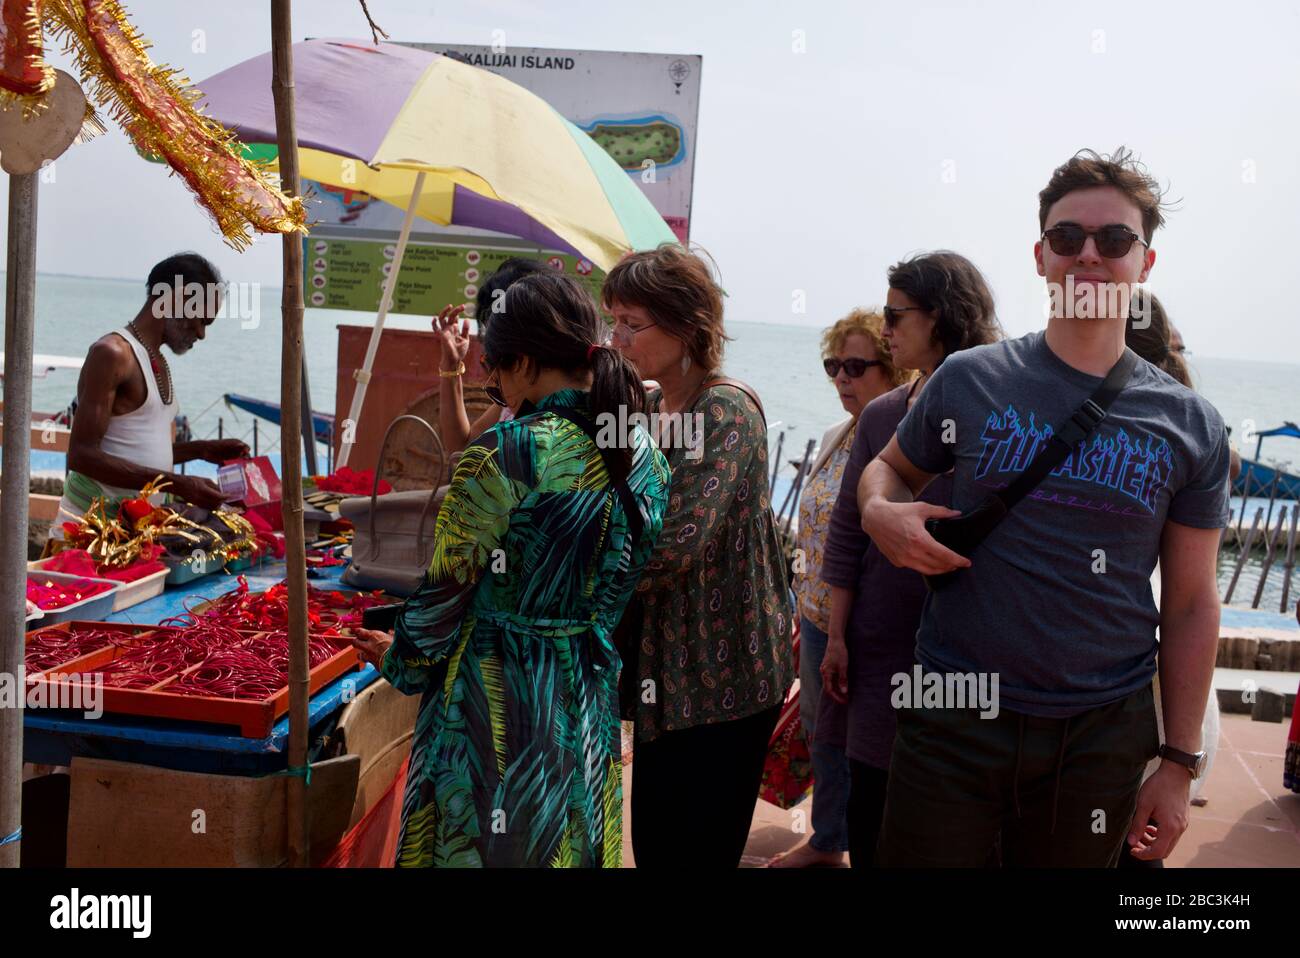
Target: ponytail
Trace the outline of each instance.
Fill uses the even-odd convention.
[[[603,345],[588,350],[593,378],[590,399],[592,413],[598,423],[605,416],[612,416],[616,422],[635,422],[631,417],[635,414],[645,414],[647,405],[644,387],[634,367],[618,350]],[[620,472],[613,479],[625,479],[631,471],[633,458],[632,435],[619,433],[623,438],[611,452],[610,458]]]

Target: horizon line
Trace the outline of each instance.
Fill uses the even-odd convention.
[[[37,270],[35,275],[40,276],[138,284],[138,279]],[[1206,358],[1230,362],[1244,362],[1293,367],[1300,363],[1265,359],[1217,356],[1197,350],[1195,351]],[[728,321],[744,324],[783,326],[814,329],[823,328],[811,323],[782,323],[769,320],[760,320],[737,318]],[[340,313],[363,313],[368,311],[352,310],[334,310]],[[281,289],[282,285],[262,284],[268,289]],[[400,314],[394,313],[393,316],[418,316],[423,314]],[[6,275],[6,270],[0,269],[0,276]],[[320,309],[308,306],[307,309]]]

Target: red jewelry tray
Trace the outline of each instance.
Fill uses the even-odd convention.
[[[176,677],[170,676],[149,689],[141,690],[102,686],[102,705],[104,712],[236,726],[243,737],[263,738],[268,737],[275,723],[289,711],[289,690],[287,684],[270,698],[259,700],[221,698],[168,693],[165,689]],[[44,683],[51,686],[50,695],[58,687],[72,684],[65,680],[53,680],[51,672],[66,676],[94,671],[119,657],[122,651],[115,646],[106,646],[70,661],[28,676],[28,684]],[[310,670],[308,694],[312,695],[343,674],[360,667],[360,658],[353,648],[345,648]],[[175,631],[168,627],[102,623],[73,621],[56,625],[28,633],[29,638],[47,630],[81,626],[119,630],[134,635],[157,631]],[[248,637],[269,633],[241,632]]]
[[[76,627],[91,628],[101,631],[117,633],[127,636],[135,636],[166,629],[160,626],[125,623],[111,623],[99,621],[75,620],[68,620],[31,630],[26,635],[26,641],[30,643],[39,636],[59,632],[67,632]],[[69,661],[57,664],[39,672],[28,672],[27,677],[29,681],[48,672],[57,672],[68,671],[69,665],[74,665],[72,671],[76,671],[74,663],[79,663],[82,659],[89,658],[90,652]],[[95,652],[103,650],[96,648]]]

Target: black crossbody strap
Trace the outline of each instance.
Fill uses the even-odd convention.
[[[1106,418],[1109,407],[1129,381],[1138,363],[1138,356],[1126,346],[1124,353],[1111,369],[1097,389],[1059,429],[1054,429],[1051,439],[1040,451],[1026,469],[1004,489],[995,494],[1008,510],[1040,484],[1070,453],[1073,448],[1084,439]]]
[[[610,453],[599,444],[594,424],[584,415],[578,411],[569,407],[553,407],[547,410],[573,423],[583,430],[595,445],[604,462],[614,488],[628,521],[632,537],[632,549],[634,552],[644,530],[644,520],[633,495],[625,479],[616,479],[615,464]]]

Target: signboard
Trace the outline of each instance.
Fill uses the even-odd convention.
[[[643,191],[681,241],[688,240],[702,60],[699,56],[414,43],[406,45],[445,54],[502,76],[536,93],[608,151]],[[358,191],[307,181],[320,201],[312,208],[313,230],[305,242],[304,275],[308,307],[376,310],[404,211]],[[602,274],[583,258],[540,248],[524,240],[481,229],[439,225],[417,218],[414,222],[392,308],[397,313],[435,314],[446,303],[473,300],[465,293],[509,255],[543,258],[598,290]],[[465,257],[473,251],[481,260],[471,265]]]
[[[539,259],[581,281],[598,297],[604,274],[588,260],[563,253],[545,251],[535,246],[483,245],[468,238],[463,244],[408,241],[391,308],[392,313],[435,315],[446,305],[474,301],[480,283],[508,258],[516,256]],[[306,242],[304,300],[308,307],[376,312],[396,251],[396,241],[391,242],[322,235],[318,230]]]

